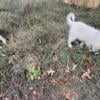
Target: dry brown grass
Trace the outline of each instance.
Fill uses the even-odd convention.
[[[68,28],[65,21],[67,13],[71,11],[75,12],[79,19],[98,28],[100,28],[100,23],[98,23],[100,18],[100,9],[92,10],[83,8],[79,8],[72,6],[67,6],[59,1],[60,0],[26,0],[23,2],[21,2],[25,0],[20,0],[18,3],[18,0],[14,0],[13,2],[7,1],[8,3],[5,4],[5,1],[1,0],[3,1],[5,5],[2,2],[2,7],[0,6],[2,8],[8,9],[8,6],[4,6],[6,5],[11,5],[8,11],[3,11],[1,10],[0,16],[0,21],[4,21],[0,24],[0,28],[3,30],[7,29],[5,30],[10,33],[9,37],[7,47],[4,46],[2,50],[0,50],[0,91],[4,93],[5,95],[1,98],[0,99],[8,98],[10,100],[62,100],[66,100],[64,93],[65,92],[70,90],[71,91],[76,92],[79,98],[78,100],[99,100],[99,94],[100,80],[99,76],[100,76],[99,72],[100,68],[99,69],[100,62],[99,60],[100,56],[94,56],[90,54],[89,54],[87,50],[80,50],[78,46],[75,48],[71,50],[67,47],[67,43],[66,42],[67,40]],[[90,58],[95,61],[93,62],[96,63],[97,67],[93,70],[92,75],[94,75],[92,80],[81,80],[81,76],[86,67],[85,59]],[[34,63],[36,67],[36,68],[40,68],[41,71],[40,80],[35,80],[31,81],[29,77],[27,76],[28,72],[27,72],[26,68],[29,64],[33,64]],[[75,71],[71,71],[67,74],[66,71],[68,66],[72,68],[74,63],[75,64],[79,65],[78,66]],[[53,76],[50,76],[45,73],[51,68],[56,71],[55,72]],[[34,94],[36,90],[37,94],[35,96]],[[1,14],[4,13],[3,15]]]

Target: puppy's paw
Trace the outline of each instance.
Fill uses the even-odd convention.
[[[90,54],[94,55],[98,55],[100,53],[98,52],[91,51]]]
[[[98,55],[100,53],[98,52],[94,52],[94,55]]]
[[[68,44],[68,47],[71,48],[72,48],[72,44]]]

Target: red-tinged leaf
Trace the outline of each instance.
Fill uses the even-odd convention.
[[[92,70],[96,67],[96,63],[94,62],[92,58],[87,58],[86,60],[85,58],[85,63],[88,68]]]
[[[72,94],[69,90],[69,92],[65,92],[64,95],[67,100],[72,100]]]
[[[0,98],[4,97],[4,93],[2,92],[0,92]]]

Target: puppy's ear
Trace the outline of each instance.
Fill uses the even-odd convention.
[[[72,41],[71,44],[72,46],[76,46],[77,45],[76,41]]]

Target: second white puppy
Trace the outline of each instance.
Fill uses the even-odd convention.
[[[94,52],[99,50],[100,48],[100,31],[99,30],[94,28],[94,27],[88,25],[80,21],[75,21],[75,14],[71,12],[71,13],[68,14],[66,18],[67,23],[69,27],[69,32],[68,41],[68,45],[71,49],[72,48],[72,44],[71,43],[76,40],[79,40],[86,44],[86,45],[89,49],[89,50]]]
[[[0,35],[0,40],[4,43],[2,44],[6,44],[6,39]]]
[[[5,38],[0,35],[0,40],[5,46],[6,44],[7,43]],[[1,45],[0,48],[2,48]]]

